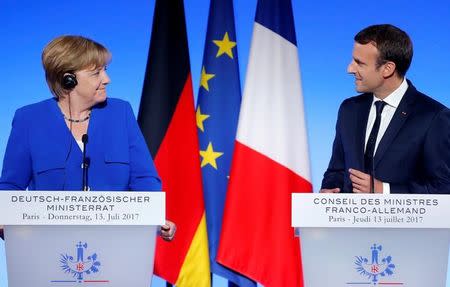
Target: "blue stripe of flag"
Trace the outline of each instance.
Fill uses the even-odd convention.
[[[291,0],[259,0],[257,6],[255,21],[267,28],[278,34],[295,45],[297,45],[296,35],[295,34],[293,13]]]

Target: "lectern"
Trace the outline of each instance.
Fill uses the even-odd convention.
[[[303,273],[305,287],[346,286],[350,287],[371,286],[388,286],[421,287],[425,286],[446,287],[447,268],[449,247],[450,209],[450,197],[445,195],[395,195],[319,194],[292,194],[292,222],[300,236]]]
[[[153,273],[153,265],[156,231],[156,226],[164,224],[165,212],[165,200],[163,192],[0,192],[0,224],[5,225],[5,244],[9,287],[90,286],[121,287],[126,286],[146,287],[150,286]]]

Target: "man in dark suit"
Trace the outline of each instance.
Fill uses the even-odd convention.
[[[336,126],[336,133],[329,165],[322,182],[321,192],[390,193],[450,193],[450,111],[444,105],[419,92],[405,76],[412,60],[413,50],[411,40],[405,32],[392,25],[373,25],[362,30],[355,37],[352,60],[348,67],[348,73],[353,74],[357,91],[364,94],[344,100],[340,107]]]

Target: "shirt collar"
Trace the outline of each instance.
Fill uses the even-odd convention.
[[[390,94],[383,100],[387,104],[395,108],[397,108],[405,93],[408,88],[408,84],[406,80],[406,78],[404,78],[400,86]],[[375,97],[375,94],[373,97],[373,103],[376,101],[380,100],[379,98]]]

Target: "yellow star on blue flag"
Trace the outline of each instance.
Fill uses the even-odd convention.
[[[223,153],[214,151],[211,141],[209,143],[206,150],[202,150],[201,149],[200,154],[202,157],[201,167],[203,167],[209,164],[210,165],[215,169],[217,170],[217,166],[216,159],[223,155]]]
[[[236,42],[230,41],[228,34],[228,32],[225,32],[225,34],[222,40],[213,40],[214,44],[218,46],[219,47],[216,57],[218,57],[224,54],[226,54],[232,59],[233,59],[233,55],[232,48],[233,48],[237,45]]]

